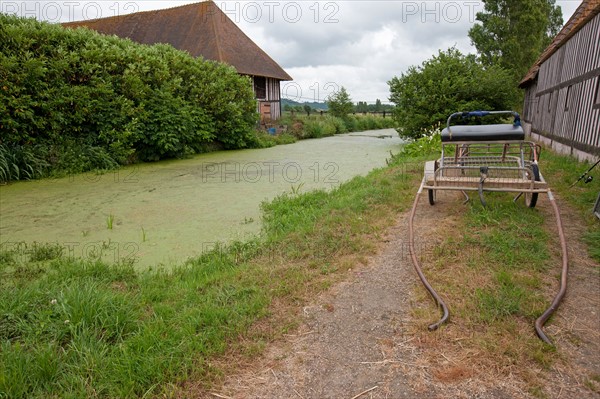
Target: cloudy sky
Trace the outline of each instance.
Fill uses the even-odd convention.
[[[484,9],[481,1],[406,1],[392,0],[370,1],[364,0],[330,1],[303,0],[289,1],[268,0],[246,1],[226,1],[215,0],[216,4],[255,42],[275,60],[295,79],[291,82],[283,82],[282,96],[298,101],[322,101],[332,92],[342,86],[346,88],[354,101],[375,102],[376,98],[386,103],[389,96],[387,81],[405,71],[412,65],[417,65],[443,49],[453,46],[464,52],[475,52],[466,33],[475,21],[475,14]],[[0,12],[29,16],[52,22],[63,22],[178,6],[199,1],[163,1],[153,0],[131,1],[86,1],[64,0],[56,1],[0,0]],[[557,0],[562,9],[565,23],[580,3],[578,0]]]

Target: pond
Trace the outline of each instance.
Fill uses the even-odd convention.
[[[402,141],[393,129],[359,132],[262,149],[217,152],[198,155],[189,159],[135,165],[101,175],[90,173],[63,178],[17,183],[0,187],[0,242],[6,250],[20,243],[58,243],[69,256],[120,261],[135,258],[137,266],[143,267],[161,264],[170,267],[214,247],[215,243],[242,240],[260,231],[260,203],[286,192],[304,192],[316,189],[330,189],[357,175],[364,175],[373,169],[384,165],[391,152],[397,153]]]

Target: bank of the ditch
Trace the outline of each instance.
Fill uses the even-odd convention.
[[[66,258],[59,247],[39,246],[3,251],[0,257],[0,395],[12,398],[73,397],[138,397],[158,394],[189,378],[210,380],[211,370],[206,361],[233,345],[238,345],[249,326],[262,318],[269,318],[272,303],[292,305],[313,292],[322,290],[338,278],[338,271],[349,267],[374,250],[378,235],[409,202],[421,172],[420,164],[399,164],[375,171],[364,177],[357,177],[330,192],[318,191],[297,195],[284,195],[263,206],[264,226],[262,234],[255,239],[218,248],[171,271],[138,272],[129,264],[112,265]],[[253,338],[246,351],[271,336]],[[282,333],[286,324],[276,326],[268,335]]]
[[[0,253],[0,397],[21,398],[71,397],[154,397],[179,391],[186,381],[193,380],[209,384],[220,371],[211,366],[211,360],[229,350],[250,356],[259,352],[264,344],[295,327],[294,309],[345,276],[348,269],[358,267],[375,249],[384,231],[396,218],[397,214],[410,206],[422,174],[422,163],[418,157],[410,160],[397,158],[388,167],[374,171],[365,177],[357,177],[329,192],[319,191],[281,196],[263,206],[264,226],[261,235],[252,240],[216,249],[173,270],[138,272],[129,264],[112,265],[63,258],[60,248],[42,246],[21,250],[17,248]],[[533,319],[543,306],[536,300],[532,309],[514,312],[506,307],[506,299],[521,299],[519,289],[509,290],[523,274],[512,277],[513,269],[496,270],[496,279],[479,294],[466,299],[474,301],[464,307],[474,312],[473,320],[479,325],[500,328],[513,318]],[[489,213],[473,210],[478,216],[459,223],[470,223],[481,229],[500,228],[503,235],[494,242],[469,234],[470,253],[497,253],[497,240],[508,254],[511,244],[503,238],[517,230],[524,245],[534,245],[547,252],[549,244],[541,231],[529,235],[515,219],[523,214],[541,230],[538,210],[521,209],[509,219],[515,222],[505,226],[497,223],[510,211],[502,199],[502,205]],[[565,158],[551,155],[543,166],[546,178],[566,200],[590,199],[596,186],[576,186],[573,196],[564,182],[571,180],[571,173],[584,168]],[[527,357],[546,362],[550,349],[539,345],[536,340],[527,340],[518,350],[531,352]],[[536,288],[544,289],[538,280],[549,272],[535,261],[528,269],[524,283],[536,281]],[[438,268],[457,253],[456,243],[447,242],[446,249],[436,253]],[[591,235],[597,233],[597,225],[590,224]],[[502,336],[512,339],[510,327]],[[450,280],[440,290],[454,287]],[[582,201],[580,213],[589,211]]]

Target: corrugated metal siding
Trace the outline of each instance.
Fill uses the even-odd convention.
[[[576,149],[590,153],[600,155],[600,107],[593,106],[600,77],[600,14],[598,14],[548,59],[540,67],[536,82],[528,87],[526,91],[523,116],[525,121],[532,124],[532,131],[536,132]]]

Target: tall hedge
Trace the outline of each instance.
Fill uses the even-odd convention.
[[[256,106],[250,80],[235,73],[235,68],[219,63],[195,58],[168,45],[140,45],[129,40],[101,35],[85,28],[67,29],[52,24],[0,14],[0,147],[8,153],[25,149],[31,151],[49,167],[84,169],[100,167],[107,158],[119,163],[164,159],[201,151],[216,144],[224,148],[243,148],[251,143],[257,118]],[[88,165],[71,164],[68,154],[74,151],[81,155],[102,153],[102,157],[89,155]]]

